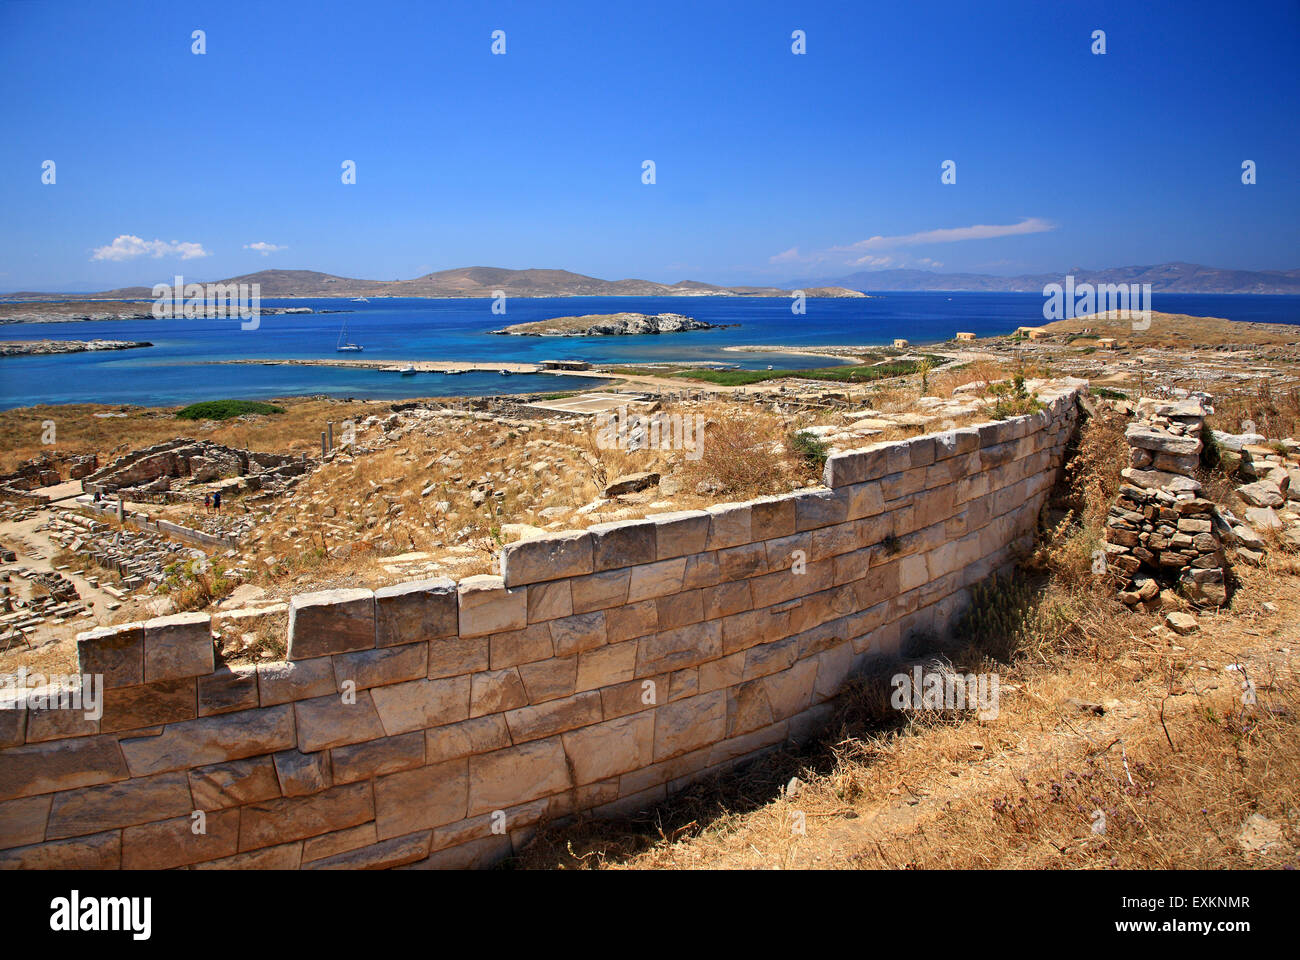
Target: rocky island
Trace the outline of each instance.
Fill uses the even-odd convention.
[[[725,325],[717,325],[673,313],[652,315],[624,312],[613,314],[563,317],[512,325],[490,332],[499,335],[528,336],[606,336],[647,335],[721,328]]]
[[[60,340],[43,339],[27,341],[0,341],[0,356],[46,355],[98,351],[134,349],[154,346],[151,342],[125,341],[101,339],[83,340]]]

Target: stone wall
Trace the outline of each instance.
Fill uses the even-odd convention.
[[[183,614],[79,636],[82,672],[106,678],[105,710],[97,721],[70,710],[0,710],[0,865],[11,867],[457,867],[495,862],[525,844],[539,823],[584,811],[599,816],[646,808],[689,782],[811,733],[828,718],[845,678],[872,656],[894,657],[910,635],[945,630],[964,607],[970,586],[1004,566],[1030,540],[1076,419],[1076,383],[1041,391],[1046,409],[1031,415],[836,455],[826,463],[826,488],[613,524],[507,546],[502,575],[300,595],[291,600],[287,661],[214,669],[211,623],[206,614]]]

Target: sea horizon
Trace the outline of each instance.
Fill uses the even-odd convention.
[[[256,329],[243,331],[238,320],[124,319],[0,325],[0,340],[99,339],[151,341],[152,347],[120,351],[13,357],[0,359],[0,409],[47,404],[96,403],[159,407],[226,398],[263,399],[321,395],[365,399],[492,395],[582,389],[597,381],[526,374],[468,373],[453,377],[425,372],[409,378],[381,370],[326,366],[258,365],[246,361],[332,360],[344,357],[389,364],[435,360],[486,363],[535,363],[544,359],[580,359],[594,364],[703,363],[752,368],[796,369],[837,364],[798,353],[746,353],[725,349],[742,346],[786,346],[800,350],[843,345],[887,345],[899,337],[918,347],[947,342],[960,330],[982,337],[1012,333],[1018,326],[1042,324],[1043,297],[1034,293],[876,292],[868,298],[807,299],[804,314],[793,314],[789,298],[666,297],[509,298],[504,313],[493,313],[491,298],[372,298],[366,303],[340,298],[271,298],[261,306],[311,306],[316,313],[263,315]],[[668,335],[624,337],[527,337],[492,335],[490,331],[512,324],[562,316],[607,313],[613,300],[622,312],[683,313],[721,328]],[[1260,294],[1156,294],[1151,298],[1154,311],[1267,323],[1300,323],[1300,296]],[[361,354],[339,354],[335,349],[345,320],[348,339],[365,347]]]

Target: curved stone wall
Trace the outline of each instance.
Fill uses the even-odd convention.
[[[8,867],[137,868],[459,867],[493,862],[520,848],[539,823],[582,811],[605,815],[647,807],[699,776],[726,769],[820,726],[847,676],[871,656],[894,656],[909,633],[945,630],[965,604],[970,586],[1007,564],[1015,548],[1029,541],[1077,416],[1077,382],[1039,391],[1046,408],[1036,414],[837,454],[826,463],[826,488],[607,525],[506,546],[501,575],[299,595],[290,602],[287,661],[214,669],[211,619],[205,614],[185,614],[84,633],[78,638],[81,673],[103,678],[102,715],[40,707],[25,691],[10,691],[0,713],[0,865]]]

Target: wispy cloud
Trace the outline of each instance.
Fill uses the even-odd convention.
[[[265,257],[271,253],[281,251],[288,248],[286,246],[274,244],[262,241],[258,241],[252,243],[244,244],[243,249],[256,251]]]
[[[209,254],[199,242],[168,242],[156,239],[148,241],[133,235],[120,235],[109,244],[97,248],[93,251],[92,260],[124,261],[144,256],[159,258],[166,256],[175,256],[183,260],[205,257]]]
[[[802,255],[796,246],[769,258],[769,263],[776,264],[800,263],[809,264],[831,263],[875,269],[915,265],[939,267],[943,265],[927,257],[914,259],[899,255],[880,254],[880,252],[915,246],[950,243],[971,240],[981,240],[1040,233],[1055,230],[1055,225],[1042,218],[1030,217],[1013,224],[984,224],[953,228],[944,228],[892,236],[875,236],[851,244],[836,246]]]

